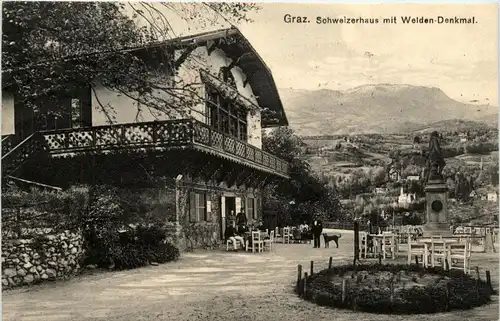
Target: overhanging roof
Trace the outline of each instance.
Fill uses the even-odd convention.
[[[224,29],[202,33],[170,40],[168,42],[181,47],[192,45],[204,46],[214,41],[223,40],[230,40],[228,41],[220,41],[215,45],[225,52],[228,57],[237,63],[235,64],[241,68],[249,80],[250,85],[259,105],[263,108],[267,108],[273,112],[275,120],[267,119],[262,120],[262,127],[284,126],[288,126],[288,121],[277,89],[271,71],[262,58],[245,37],[236,27]]]
[[[262,127],[287,126],[288,122],[277,88],[270,70],[258,53],[240,31],[236,27],[211,31],[148,44],[140,47],[126,48],[118,51],[108,52],[110,54],[121,52],[130,52],[161,47],[168,46],[174,49],[180,49],[195,46],[205,46],[213,43],[219,48],[225,52],[228,57],[234,61],[236,66],[240,67],[245,74],[260,107],[271,110],[272,117],[263,117],[262,122]],[[17,70],[6,70],[2,71],[2,79],[4,80]],[[78,58],[78,56],[61,58],[60,61],[70,61]],[[89,53],[85,56],[96,54],[103,54],[104,52]],[[33,65],[22,69],[36,68],[36,65]]]

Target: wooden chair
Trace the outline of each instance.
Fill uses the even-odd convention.
[[[463,243],[453,244],[451,245],[449,259],[450,257],[449,267],[456,269],[463,269],[464,273],[470,273],[470,263],[472,248],[472,243],[470,239],[466,239]]]
[[[436,260],[439,260],[441,263],[441,265],[444,265],[444,261],[447,255],[445,245],[441,242],[439,242],[435,243],[434,240],[438,241],[442,241],[442,236],[438,235],[440,236],[431,236],[430,257],[431,264],[430,264],[433,268],[436,264]]]
[[[280,237],[281,237],[279,228],[277,226],[275,229],[275,241],[277,242]]]
[[[271,251],[274,249],[275,249],[274,242],[275,244],[275,235],[273,230],[272,232],[271,230],[269,239],[264,240],[264,249]]]
[[[290,237],[291,239],[290,231],[290,227],[284,227],[283,230],[283,243],[291,244],[290,243]]]
[[[229,246],[230,244],[233,245],[232,241],[229,238],[226,242],[226,251],[229,251]],[[240,242],[239,247],[246,247],[246,244],[240,244],[242,243],[237,240],[234,240],[237,242],[237,248],[238,246],[238,242],[239,244]]]
[[[386,259],[387,252],[390,251],[390,252],[392,259],[395,259],[395,251],[396,253],[395,247],[395,243],[396,243],[395,239],[395,235],[391,232],[383,232],[382,235],[382,253],[383,259]]]
[[[252,253],[255,253],[256,248],[258,252],[263,252],[264,248],[264,242],[261,238],[261,234],[260,231],[253,231],[251,232],[252,238],[252,246],[251,244]]]
[[[412,235],[411,232],[408,236],[408,264],[410,264],[413,262],[412,259],[415,255],[421,258],[420,262],[423,264],[423,259],[425,255],[425,246],[424,244],[420,244],[412,241]]]
[[[366,232],[359,232],[360,244],[360,255],[361,257],[366,259],[368,255],[368,233]]]

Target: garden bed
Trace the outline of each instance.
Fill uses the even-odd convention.
[[[370,265],[349,265],[334,267],[319,272],[300,281],[297,288],[299,294],[305,299],[319,305],[374,313],[403,314],[435,313],[463,309],[470,309],[488,303],[493,291],[488,283],[457,270],[446,271],[440,267],[432,268],[422,268],[416,265],[385,265],[374,264]]]

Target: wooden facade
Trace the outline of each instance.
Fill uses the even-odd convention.
[[[210,54],[214,42],[228,54],[221,61],[228,61],[215,76],[203,70],[199,73],[206,99],[204,106],[197,108],[200,115],[186,118],[168,119],[98,126],[94,125],[93,104],[90,89],[78,89],[51,99],[37,114],[14,99],[14,134],[2,136],[2,174],[4,178],[13,177],[65,188],[75,184],[99,184],[119,186],[125,188],[153,188],[175,208],[175,213],[164,213],[170,222],[174,221],[178,233],[188,239],[188,231],[178,232],[181,226],[192,224],[209,228],[213,230],[208,237],[223,239],[226,219],[229,213],[245,210],[250,220],[262,219],[261,193],[262,187],[271,182],[288,178],[288,163],[262,150],[260,141],[249,138],[255,133],[260,138],[260,126],[253,130],[251,122],[260,121],[261,102],[272,103],[277,111],[275,120],[262,126],[282,125],[287,123],[275,85],[268,69],[241,34],[229,28],[230,31],[199,35],[197,44]],[[230,32],[245,45],[236,42],[231,46],[219,41]],[[238,67],[246,78],[235,79],[231,70],[237,66],[235,60],[243,64]],[[251,94],[242,95],[241,90],[251,93],[253,89],[252,81],[263,97]],[[250,51],[254,58],[238,59],[237,54],[244,55],[244,50]],[[228,89],[234,93],[232,100],[220,93]],[[256,107],[256,113],[251,115],[248,105]],[[262,91],[266,89],[271,91],[267,94]]]

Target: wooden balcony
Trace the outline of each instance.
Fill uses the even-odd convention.
[[[44,131],[40,133],[44,140],[49,153],[54,157],[65,156],[80,153],[108,153],[114,151],[162,150],[176,148],[191,148],[220,157],[282,177],[288,178],[288,164],[277,157],[228,135],[217,131],[198,121],[190,119],[182,119],[180,120],[159,121],[101,126],[84,128]]]

